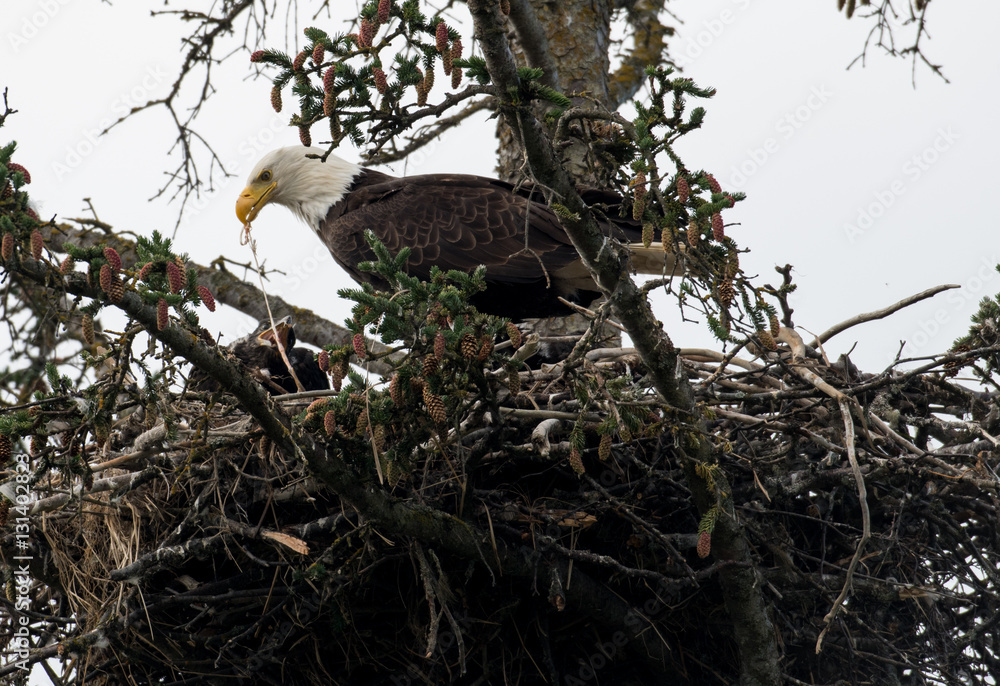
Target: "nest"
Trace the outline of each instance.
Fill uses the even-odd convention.
[[[577,379],[565,369],[521,371],[516,395],[500,386],[492,413],[473,403],[443,425],[415,402],[410,422],[377,430],[343,421],[333,436],[319,426],[316,400],[282,402],[301,435],[311,435],[328,457],[348,464],[365,489],[382,489],[416,516],[426,509],[448,514],[484,534],[477,556],[461,556],[447,542],[400,535],[391,524],[366,517],[313,474],[301,456],[282,451],[227,397],[170,396],[170,426],[146,407],[119,419],[104,448],[89,455],[93,473],[75,481],[57,472],[34,488],[49,497],[37,507],[35,553],[50,571],[34,585],[34,612],[63,620],[58,652],[85,683],[215,683],[228,676],[263,683],[369,683],[396,677],[432,683],[473,683],[500,678],[531,684],[556,676],[615,675],[616,683],[642,683],[668,675],[682,683],[723,683],[739,677],[736,639],[719,578],[733,562],[731,550],[715,556],[718,533],[700,512],[687,475],[683,435],[692,425],[653,400],[635,356],[599,350],[584,366],[588,380],[629,379],[634,431],[624,421],[610,443],[598,428],[608,419],[597,403],[583,410]],[[773,365],[731,372],[703,389],[711,435],[724,458],[706,473],[727,489],[785,650],[785,672],[802,683],[834,683],[848,677],[988,674],[993,632],[974,628],[997,613],[993,582],[981,570],[996,568],[995,479],[987,466],[996,446],[982,438],[937,454],[906,453],[900,437],[872,425],[859,437],[871,535],[850,578],[850,590],[817,655],[814,649],[858,550],[863,518],[837,403],[803,384],[776,394],[763,389],[795,380],[776,355]],[[915,376],[889,385],[840,367],[823,372],[843,388],[871,388],[860,398],[926,432],[957,430],[934,416],[946,407],[989,412],[991,399],[943,381]],[[386,460],[386,447],[422,430],[429,438],[406,467]],[[535,577],[494,564],[500,548],[516,551]],[[688,360],[688,374],[695,383],[719,372],[718,364]],[[628,634],[629,621],[657,629],[638,638]],[[340,393],[356,404],[362,393],[349,385]],[[573,587],[597,589],[582,604]],[[612,601],[626,604],[630,613],[615,617]]]
[[[682,351],[678,361],[691,394],[670,405],[654,388],[655,375],[636,351],[596,347],[596,324],[564,360],[548,367],[532,361],[536,341],[508,322],[477,314],[465,304],[476,275],[403,285],[395,295],[360,290],[347,342],[325,348],[334,392],[271,397],[230,352],[204,344],[186,319],[160,326],[160,312],[129,290],[117,296],[130,325],[89,352],[77,380],[27,364],[15,379],[28,392],[0,418],[5,489],[22,481],[38,502],[6,506],[2,551],[9,613],[0,618],[8,650],[23,649],[24,665],[59,657],[64,680],[80,683],[517,683],[734,683],[766,662],[793,683],[989,683],[997,667],[997,458],[1000,415],[995,394],[958,384],[953,377],[966,363],[988,380],[999,348],[984,339],[913,372],[864,375],[845,358],[831,365],[783,326],[748,352]],[[75,317],[72,302],[32,300],[29,286],[48,274],[25,262],[30,279],[10,289],[20,306]],[[52,351],[71,342],[38,315],[25,317],[17,341],[48,341]],[[183,391],[186,359],[218,381],[225,392]],[[105,302],[83,273],[66,276],[65,292]],[[368,337],[375,329],[403,346],[380,348]],[[9,661],[0,676],[25,674]]]

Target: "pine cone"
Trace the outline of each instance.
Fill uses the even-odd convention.
[[[377,16],[379,24],[385,24],[389,21],[391,8],[392,5],[391,0],[380,0],[378,6]]]
[[[112,272],[111,268],[107,263],[100,266],[99,277],[99,283],[101,288],[106,294],[110,292],[112,280]]]
[[[335,65],[328,68],[325,72],[323,78],[323,84],[324,92],[328,93],[334,90],[336,75],[336,65]]]
[[[370,419],[367,408],[365,408],[359,413],[355,430],[355,436],[363,436],[370,424]]]
[[[770,334],[776,339],[780,332],[780,322],[775,314],[771,313],[769,317]]]
[[[214,297],[210,290],[203,285],[198,285],[197,288],[198,295],[202,302],[210,312],[215,312],[216,308],[216,302]]]
[[[421,375],[425,377],[432,375],[438,371],[439,365],[439,360],[434,354],[429,354],[424,357],[422,367]]]
[[[12,452],[12,440],[10,436],[6,434],[0,434],[0,466],[5,466],[10,460]]]
[[[707,181],[709,188],[712,193],[721,193],[721,186],[714,177],[714,176],[710,174],[705,174],[705,180]]]
[[[462,57],[463,47],[462,40],[459,38],[454,41],[451,50],[451,57],[454,61],[454,59],[459,59]]]
[[[606,461],[610,456],[612,441],[610,433],[601,436],[598,452],[598,456],[601,461]]]
[[[777,346],[769,331],[761,330],[757,332],[757,336],[763,346],[767,349],[773,351],[777,349]]]
[[[302,72],[305,61],[308,56],[307,51],[303,51],[298,53],[294,59],[292,68],[293,72]]]
[[[365,360],[367,354],[364,337],[362,333],[356,333],[352,339],[352,344],[355,354],[359,360]]]
[[[654,225],[650,222],[644,222],[642,229],[642,242],[644,247],[648,249],[651,245],[654,237]]]
[[[425,384],[423,388],[423,398],[429,415],[435,423],[442,424],[446,422],[447,418],[445,407],[441,398],[430,391],[429,385]]]
[[[729,307],[733,301],[735,295],[735,291],[732,280],[731,278],[726,278],[719,284],[718,295],[720,304],[725,308]]]
[[[67,255],[62,261],[60,265],[60,273],[64,275],[68,274],[72,272],[75,264],[75,259],[71,256]]]
[[[417,106],[422,107],[427,104],[427,97],[426,78],[423,78],[414,86],[417,93]]]
[[[664,253],[673,254],[675,250],[676,233],[673,227],[667,226],[661,230],[661,243]]]
[[[324,97],[323,108],[324,116],[331,117],[335,115],[336,111],[336,95],[332,92],[327,92]]]
[[[307,406],[306,413],[308,415],[313,415],[318,414],[318,412],[326,407],[328,402],[326,398],[319,398],[314,400]]]
[[[124,284],[118,274],[113,274],[108,292],[109,299],[113,303],[119,303],[123,299],[124,293]]]
[[[264,50],[257,50],[252,53],[250,57],[251,63],[255,63],[260,62],[262,57],[264,56],[265,52]]]
[[[37,229],[33,229],[30,236],[30,245],[33,259],[39,262],[42,258],[42,254],[44,246],[44,240],[39,230]]]
[[[148,262],[141,268],[137,275],[137,279],[140,281],[145,281],[149,276],[154,266],[154,262]]]
[[[623,424],[618,427],[619,436],[624,443],[629,443],[632,439],[632,435],[631,431],[627,425]]]
[[[726,272],[732,279],[738,274],[740,269],[739,260],[739,254],[737,250],[732,249],[727,253]]]
[[[317,66],[321,65],[324,59],[325,53],[325,45],[321,42],[317,42],[314,47],[312,54],[312,59],[313,63]]]
[[[949,360],[942,366],[946,377],[951,378],[955,377],[962,368],[970,363],[971,360],[967,359],[963,360]],[[952,354],[959,354],[971,351],[971,346],[964,344],[960,344],[952,348],[949,352]]]
[[[329,352],[326,350],[321,350],[318,355],[317,360],[318,366],[320,367],[321,371],[328,374],[330,371],[330,365]]]
[[[8,162],[6,166],[9,174],[20,172],[23,176],[25,184],[31,184],[31,176],[26,168],[18,163]]]
[[[13,235],[9,233],[5,233],[0,244],[0,254],[4,261],[8,261],[12,258],[13,252],[14,240]]]
[[[104,257],[115,273],[121,271],[122,263],[120,256],[112,247],[105,247],[103,250]]]
[[[373,75],[375,86],[378,92],[383,95],[387,92],[388,88],[387,78],[384,72],[381,68],[375,67],[373,70]]]
[[[480,347],[476,359],[480,362],[485,362],[493,352],[494,346],[493,341],[488,337],[484,336],[481,340]]]
[[[170,293],[176,293],[180,292],[184,284],[184,279],[182,275],[180,267],[174,262],[166,262],[166,271]]]
[[[157,328],[162,331],[168,327],[169,323],[169,315],[168,304],[166,300],[162,298],[160,298],[157,304]]]
[[[513,349],[517,350],[520,348],[523,342],[523,337],[517,326],[512,322],[507,322],[506,327],[506,333],[511,342]]]
[[[276,113],[280,113],[282,109],[282,99],[281,88],[277,85],[273,85],[271,92],[270,99],[272,107]]]
[[[645,211],[647,199],[646,195],[647,191],[646,185],[647,181],[645,171],[640,170],[630,184],[633,191],[634,202],[633,203],[633,219],[640,222]]]
[[[312,143],[311,135],[308,126],[299,126],[299,135],[301,144],[306,147],[310,147]]]
[[[512,365],[507,366],[507,384],[511,396],[515,396],[519,394],[521,387],[521,383],[520,376],[517,369]]]
[[[678,200],[681,204],[686,204],[690,195],[690,187],[686,178],[682,176],[677,179],[676,185]]]
[[[95,341],[95,334],[93,317],[89,314],[84,314],[81,323],[82,335],[85,341],[89,345],[93,345]]]
[[[435,336],[433,348],[435,357],[440,360],[444,359],[446,351],[446,339],[442,331],[438,331]]]
[[[436,43],[436,47],[439,53],[444,53],[448,48],[448,32],[446,23],[442,21],[437,24],[435,31]]]
[[[442,54],[442,65],[445,76],[450,76],[452,69],[452,57],[450,49]]]
[[[339,393],[341,389],[343,379],[346,377],[348,364],[345,360],[341,359],[331,368],[331,384],[334,391]]]
[[[509,0],[500,0],[500,10],[505,16],[509,16],[511,8]]]
[[[699,558],[707,558],[711,551],[711,533],[708,531],[704,531],[699,534],[697,546],[696,550]]]
[[[700,230],[696,221],[692,219],[688,226],[687,235],[688,244],[693,248],[697,248],[700,238]]]
[[[585,471],[581,455],[578,449],[574,446],[571,450],[569,458],[569,463],[571,467],[576,474],[581,475],[585,473]]]
[[[722,242],[725,237],[724,230],[724,223],[720,212],[712,213],[711,222],[714,239],[718,242]]]
[[[452,90],[457,90],[461,83],[463,75],[463,71],[461,68],[453,66],[451,74],[451,86]]]
[[[460,354],[466,359],[470,360],[475,358],[478,353],[478,347],[474,336],[470,333],[465,333],[460,340]]]
[[[377,27],[369,20],[364,17],[361,22],[361,25],[359,33],[359,45],[363,48],[367,48],[372,46]]]
[[[389,391],[390,397],[394,405],[398,407],[402,406],[402,385],[400,373],[396,373],[390,380]]]

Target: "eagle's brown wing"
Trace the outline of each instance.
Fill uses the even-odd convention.
[[[487,267],[488,281],[525,283],[545,278],[545,271],[551,272],[577,259],[577,255],[551,209],[514,192],[507,183],[475,176],[438,174],[396,178],[366,170],[343,201],[333,206],[320,228],[320,235],[335,257],[356,279],[368,280],[371,276],[357,272],[356,263],[374,257],[362,237],[366,229],[372,230],[393,254],[403,247],[411,248],[408,266],[410,275],[426,278],[432,265],[467,272],[482,264]]]
[[[394,255],[403,247],[409,247],[408,274],[427,279],[431,266],[468,272],[485,264],[487,291],[473,300],[479,309],[516,318],[565,314],[567,309],[558,303],[557,297],[592,299],[598,295],[596,285],[577,293],[581,286],[578,278],[573,284],[562,281],[558,272],[580,259],[553,210],[546,205],[540,193],[527,188],[514,189],[511,185],[497,180],[469,175],[436,174],[397,178],[366,169],[357,179],[344,199],[332,207],[318,232],[336,260],[359,282],[376,282],[374,275],[357,270],[357,263],[375,258],[364,240],[364,231],[370,228]],[[620,227],[608,224],[605,230],[621,234]]]

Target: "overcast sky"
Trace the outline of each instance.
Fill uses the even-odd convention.
[[[1000,3],[932,2],[927,53],[943,66],[949,85],[918,64],[914,90],[910,63],[870,50],[867,67],[845,68],[860,51],[871,25],[836,12],[836,1],[678,0],[669,6],[684,21],[672,52],[700,85],[718,88],[702,130],[686,137],[679,149],[688,167],[712,170],[725,189],[745,191],[749,198],[725,215],[732,237],[753,251],[742,264],[773,284],[775,264],[793,263],[799,290],[792,299],[797,325],[817,333],[854,314],[882,307],[938,283],[964,286],[882,322],[853,329],[833,340],[826,349],[833,357],[858,343],[852,356],[866,370],[882,369],[904,339],[911,356],[943,351],[964,331],[980,297],[999,291],[996,211],[990,206],[1000,177],[994,159],[1000,146],[997,118],[1000,52],[988,47],[1000,18]],[[164,108],[150,110],[100,137],[99,131],[134,105],[168,93],[181,60],[183,25],[172,17],[150,18],[158,3],[124,2],[109,6],[94,0],[5,0],[0,35],[0,81],[16,110],[0,137],[20,143],[16,159],[32,172],[30,191],[45,216],[84,216],[88,196],[102,219],[120,230],[173,232],[179,207],[163,199],[150,200],[178,159],[168,154],[175,132]],[[254,161],[268,149],[298,143],[297,132],[269,108],[269,80],[253,80],[247,53],[241,51],[212,72],[216,91],[194,126],[208,140],[237,177],[221,179],[190,208],[176,236],[176,249],[205,264],[221,254],[245,262],[251,257],[239,244],[234,202]],[[266,209],[253,225],[268,265],[288,272],[272,281],[268,289],[341,322],[350,308],[334,294],[350,283],[310,232],[281,207]],[[397,174],[454,171],[493,175],[495,143],[492,124],[482,117],[395,167]],[[714,345],[704,326],[678,325],[667,300],[657,298],[657,310],[678,346]],[[247,330],[242,316],[205,313],[202,323],[235,337]],[[343,29],[342,17],[303,22],[332,30]],[[268,46],[286,48],[278,21]],[[902,43],[912,34],[905,28],[897,36]],[[303,42],[298,29],[288,39]]]

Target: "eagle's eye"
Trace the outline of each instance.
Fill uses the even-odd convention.
[[[270,181],[271,177],[271,172],[268,170],[266,170],[260,173],[260,180],[266,182]]]

